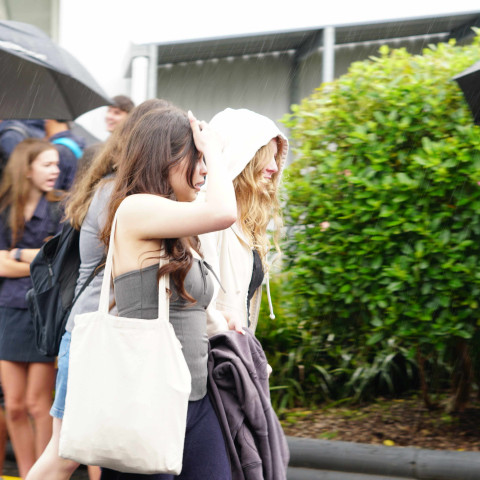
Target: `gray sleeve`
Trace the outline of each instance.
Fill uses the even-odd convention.
[[[80,234],[80,253],[81,263],[79,271],[79,276],[77,280],[76,293],[80,292],[83,285],[87,280],[92,272],[99,264],[104,256],[105,248],[99,237],[99,233],[103,229],[106,219],[108,203],[113,187],[113,182],[110,181],[97,189],[81,227]],[[72,331],[74,324],[74,319],[75,315],[94,311],[98,310],[98,305],[103,275],[103,271],[97,275],[83,291],[73,307],[66,325],[66,331]]]

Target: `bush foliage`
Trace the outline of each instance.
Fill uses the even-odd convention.
[[[290,129],[296,159],[283,176],[287,197],[284,213],[288,233],[284,246],[284,272],[280,278],[280,319],[260,327],[259,335],[279,376],[273,378],[275,400],[287,406],[300,399],[360,397],[383,390],[394,391],[415,385],[416,370],[429,389],[445,387],[456,367],[471,384],[471,370],[462,373],[465,364],[458,365],[459,350],[474,365],[480,316],[480,127],[475,126],[462,92],[452,77],[480,59],[480,36],[469,46],[457,46],[452,42],[429,47],[420,55],[411,55],[404,49],[380,48],[378,57],[352,64],[348,73],[332,83],[322,85],[291,112],[284,122]]]

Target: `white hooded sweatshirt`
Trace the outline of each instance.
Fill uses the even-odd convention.
[[[257,324],[261,298],[261,285],[251,299],[248,319],[247,299],[253,268],[253,252],[239,224],[235,223],[228,229],[199,236],[205,259],[219,277],[223,291],[215,281],[215,292],[207,311],[208,320],[207,331],[209,336],[229,329],[227,323],[220,311],[235,312],[242,320],[243,327],[249,326],[254,332]],[[247,109],[234,109],[228,108],[213,117],[209,125],[219,133],[223,143],[223,151],[222,156],[232,180],[238,176],[260,148],[266,145],[274,138],[279,138],[279,151],[277,157],[279,171],[275,182],[279,182],[286,161],[288,150],[288,140],[272,120]],[[270,308],[270,317],[274,318],[270,297],[267,271],[266,277],[267,291]]]

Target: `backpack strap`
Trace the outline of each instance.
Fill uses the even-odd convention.
[[[79,145],[72,139],[70,138],[63,137],[55,139],[50,142],[54,144],[59,144],[65,146],[71,150],[77,159],[77,160],[81,158],[83,154],[83,152]]]
[[[72,302],[72,307],[76,302],[86,288],[96,276],[99,272],[100,272],[105,268],[106,256],[104,255],[99,263],[94,268],[87,279],[83,284],[80,290],[77,295],[76,294]]]

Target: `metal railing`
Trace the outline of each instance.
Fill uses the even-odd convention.
[[[305,438],[287,437],[290,453],[290,461],[288,473],[288,480],[440,480],[480,480],[480,452],[463,452],[439,450],[432,450],[409,447],[393,447],[338,441],[317,440]]]

